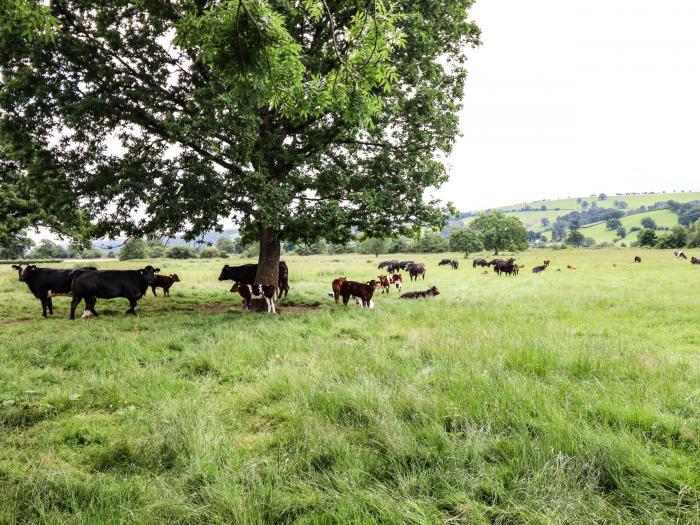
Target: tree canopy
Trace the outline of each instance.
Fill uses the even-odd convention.
[[[36,192],[31,196],[45,215],[30,219],[71,235],[105,236],[171,236],[183,231],[188,241],[220,226],[222,219],[232,219],[247,242],[260,240],[259,282],[275,282],[280,240],[288,240],[344,242],[357,230],[374,237],[414,233],[422,226],[440,226],[447,207],[424,197],[424,188],[441,185],[447,178],[441,159],[449,153],[458,130],[458,117],[466,72],[463,48],[478,44],[479,30],[466,16],[473,0],[447,0],[443,2],[361,0],[288,2],[281,0],[154,0],[150,2],[55,0],[30,32],[21,24],[3,24],[0,35],[0,141],[8,158]],[[50,38],[37,38],[35,32],[50,33]]]
[[[527,231],[521,221],[515,217],[504,215],[496,212],[482,215],[473,220],[470,227],[478,233],[483,243],[484,248],[497,252],[505,250],[515,251],[527,249]]]
[[[478,233],[474,229],[468,228],[456,228],[449,232],[449,246],[451,250],[464,253],[466,258],[468,258],[469,253],[480,251],[483,247],[483,243]]]

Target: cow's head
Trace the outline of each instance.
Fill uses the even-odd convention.
[[[37,269],[37,265],[18,264],[20,265],[13,265],[12,268],[18,270],[18,275],[19,281],[24,282],[30,276],[33,271]]]
[[[232,269],[229,265],[225,265],[222,269],[220,274],[218,278],[219,281],[228,280],[233,278],[232,273]]]
[[[379,286],[379,284],[378,282],[374,280],[369,280],[367,284],[374,290],[375,289]]]
[[[170,278],[173,282],[180,282],[179,276],[176,274],[172,274],[171,273]]]
[[[241,291],[243,286],[241,283],[237,282],[235,282],[229,292],[236,293]]]
[[[440,293],[437,288],[436,286],[433,286],[427,291],[428,295],[435,296],[439,295]]]
[[[149,265],[144,268],[139,270],[138,270],[140,275],[143,276],[147,284],[150,285],[154,284],[156,280],[155,274],[161,270],[159,268],[155,268]]]

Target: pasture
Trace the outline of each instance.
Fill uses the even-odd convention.
[[[388,296],[375,292],[375,310],[338,306],[327,295],[333,278],[375,279],[379,260],[367,255],[284,257],[290,268],[290,291],[277,316],[241,312],[241,298],[230,293],[231,281],[217,282],[220,267],[246,260],[155,261],[164,274],[180,275],[168,298],[147,293],[132,316],[125,316],[127,300],[97,301],[100,319],[68,321],[69,298],[54,298],[55,317],[42,320],[39,303],[8,265],[0,269],[0,523],[100,524],[123,523],[325,523],[500,523],[700,523],[700,270],[662,250],[563,250],[518,253],[517,262],[526,266],[517,277],[498,277],[460,258],[460,270],[436,266],[444,254],[397,256],[427,263],[426,281],[404,284],[404,291],[423,290],[435,284],[442,294],[430,300],[401,301],[393,288]],[[153,261],[96,261],[98,268],[138,268]],[[530,270],[550,258],[551,268],[536,276]]]

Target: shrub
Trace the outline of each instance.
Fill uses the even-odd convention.
[[[209,246],[211,247],[206,247],[201,250],[199,254],[200,258],[217,258],[221,255],[219,249],[213,246]]]
[[[167,250],[166,255],[168,258],[177,259],[191,259],[197,257],[197,253],[195,249],[189,246],[185,245],[178,245],[172,247]]]

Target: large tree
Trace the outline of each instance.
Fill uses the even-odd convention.
[[[136,3],[125,0],[52,0],[47,16],[53,24],[50,38],[31,37],[21,25],[4,24],[0,31],[0,136],[8,148],[8,156],[37,187],[61,188],[57,195],[38,194],[41,209],[70,204],[90,217],[92,236],[184,235],[188,240],[219,227],[224,218],[236,222],[245,241],[260,240],[258,282],[275,282],[282,240],[310,242],[322,236],[332,242],[346,242],[356,229],[376,238],[416,232],[422,225],[437,226],[444,220],[445,206],[424,198],[424,188],[441,185],[447,177],[441,160],[450,150],[458,130],[458,115],[465,77],[464,47],[478,44],[479,30],[466,16],[473,0],[399,0],[390,4],[375,0],[152,0]],[[76,220],[59,216],[45,223],[60,230]]]
[[[465,259],[468,258],[469,253],[480,251],[483,247],[482,239],[476,231],[470,228],[464,227],[466,228],[456,228],[450,231],[449,236],[449,246],[451,250],[465,253]]]
[[[527,249],[527,230],[518,218],[501,214],[496,212],[482,215],[473,220],[470,225],[470,228],[477,232],[483,243],[484,248],[494,251],[497,256],[499,251],[506,250],[517,251]]]

